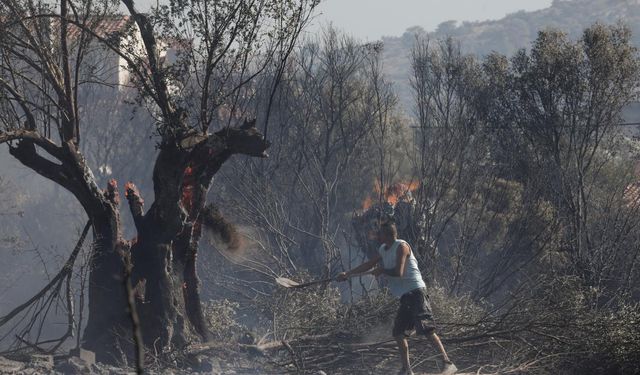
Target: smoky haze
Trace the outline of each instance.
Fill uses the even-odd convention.
[[[538,344],[548,354],[561,347],[549,344],[568,312],[574,312],[582,327],[599,327],[602,316],[580,316],[579,305],[612,293],[623,307],[627,297],[640,295],[639,259],[640,187],[632,164],[640,160],[637,132],[631,126],[618,133],[620,116],[629,122],[639,119],[640,106],[633,106],[640,66],[628,45],[638,45],[640,5],[614,0],[397,0],[323,0],[280,75],[268,63],[264,73],[221,101],[211,100],[212,126],[198,133],[206,138],[225,126],[256,117],[258,127],[240,127],[245,138],[265,147],[223,160],[206,198],[206,215],[189,217],[195,229],[206,223],[203,236],[184,243],[198,247],[198,269],[206,317],[221,339],[237,339],[242,332],[276,342],[323,335],[322,350],[334,350],[338,330],[359,327],[363,345],[387,339],[390,329],[370,322],[387,319],[394,303],[377,288],[377,279],[370,276],[321,290],[308,289],[294,295],[277,289],[272,280],[283,275],[302,282],[332,276],[378,254],[379,244],[374,235],[384,214],[396,223],[399,235],[412,245],[445,322],[453,322],[448,337],[493,337],[479,322],[495,313],[489,307],[507,300],[518,308],[505,319],[495,319],[524,341],[523,353],[537,357]],[[34,294],[62,268],[87,220],[84,209],[68,191],[19,163],[0,143],[0,279],[0,318]],[[136,223],[154,200],[154,187],[168,185],[151,179],[162,126],[171,123],[139,102],[136,91],[120,83],[79,94],[81,149],[100,189],[118,179],[123,237],[143,247]],[[578,55],[561,61],[579,82],[567,80],[543,89],[569,88],[566,92],[546,91],[546,98],[591,88],[592,82],[610,82],[618,107],[605,103],[602,95],[588,108],[591,91],[580,91],[578,110],[558,105],[539,115],[536,97],[516,94],[534,87],[547,62],[570,56],[555,51],[579,51]],[[194,179],[194,170],[214,162],[204,159],[162,170],[178,171],[175,186],[181,204],[169,222],[191,208],[201,182]],[[551,142],[538,129],[556,125],[553,134],[563,134],[571,125],[580,131],[588,125],[585,150],[567,147],[568,155],[556,154],[557,165],[545,161],[566,139]],[[583,31],[597,21],[611,26],[620,18],[636,29],[632,38],[619,26],[593,27],[594,40],[607,40],[597,51],[598,65],[585,59]],[[90,233],[71,277],[72,295],[79,301],[85,284],[92,237]],[[170,88],[183,107],[193,111],[198,85],[185,81]],[[320,370],[327,359],[345,354],[313,350],[299,353],[311,370]],[[63,335],[65,315],[61,312],[50,316],[44,329],[46,337]],[[530,49],[537,37],[543,54],[522,53],[533,62],[517,68],[509,57],[520,49]],[[583,179],[572,162],[586,154],[599,159],[580,160],[581,165],[605,165]],[[162,78],[173,84],[201,68],[175,70]],[[198,48],[166,33],[165,40],[189,51]],[[601,79],[586,81],[584,68],[602,69]],[[145,305],[145,278],[135,284],[136,297]],[[546,120],[571,109],[574,122]],[[588,347],[569,329],[566,336],[577,349]],[[352,325],[343,315],[345,302],[355,306]],[[132,189],[127,200],[123,192],[126,181],[134,181],[140,194]],[[621,315],[603,322],[614,327],[630,320]],[[580,277],[591,288],[583,295],[574,286]],[[237,78],[225,65],[215,78]],[[624,283],[616,270],[626,262],[630,264]],[[597,198],[582,211],[585,190]],[[127,204],[140,205],[142,196],[148,202],[144,209],[128,211]],[[137,4],[142,11],[156,5],[155,0],[143,0]],[[595,347],[602,347],[599,332],[589,331]],[[155,225],[145,232],[149,239],[163,231]],[[538,32],[550,26],[567,32],[547,34]],[[529,320],[543,333],[529,336]],[[361,359],[353,357],[342,363],[359,366]],[[585,117],[592,113],[604,113],[600,121]],[[196,142],[198,138],[190,133],[180,141]],[[560,280],[554,266],[571,276]],[[614,46],[624,59],[610,58]],[[606,133],[608,137],[591,141],[591,135]],[[0,355],[5,333],[0,324]],[[599,268],[573,273],[595,263]],[[163,248],[171,255],[176,241]],[[391,353],[377,357],[382,366]],[[526,292],[512,294],[515,285]],[[556,312],[556,297],[564,303]],[[530,69],[516,76],[516,68]],[[192,291],[186,284],[172,286]],[[224,144],[223,152],[234,149]]]

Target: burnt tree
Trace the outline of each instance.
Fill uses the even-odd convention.
[[[208,8],[197,1],[187,3],[173,1],[150,14],[138,13],[132,0],[123,0],[128,16],[114,15],[110,2],[86,3],[62,0],[57,10],[46,4],[1,0],[0,5],[0,30],[4,35],[0,43],[0,122],[0,143],[8,143],[10,154],[27,167],[69,191],[81,204],[91,223],[94,243],[89,280],[89,314],[83,346],[96,352],[100,361],[121,360],[121,352],[130,353],[131,324],[127,311],[127,294],[122,286],[125,275],[124,258],[131,259],[131,281],[137,292],[137,305],[145,345],[163,352],[199,337],[206,340],[207,328],[201,311],[196,260],[203,225],[219,224],[223,221],[213,206],[207,207],[207,194],[217,171],[234,153],[265,158],[269,143],[256,128],[255,119],[233,128],[230,124],[238,115],[235,104],[243,89],[266,68],[283,66],[300,32],[316,2],[303,0],[276,4],[266,1],[213,2]],[[125,194],[138,235],[130,241],[123,239],[119,208],[120,198],[116,181],[112,181],[102,191],[80,149],[80,130],[84,127],[79,97],[84,87],[95,83],[95,45],[104,53],[113,54],[126,63],[130,77],[129,86],[138,90],[140,102],[151,108],[157,122],[158,150],[153,166],[154,200],[146,211],[141,194],[132,182],[125,185]],[[160,34],[164,40],[179,40],[182,48],[174,65],[164,65],[160,56],[165,44],[157,42]],[[104,20],[110,17],[124,20],[121,28],[110,34],[104,32]],[[220,106],[234,108],[226,121],[221,114]],[[210,133],[210,127],[224,122],[220,130]]]

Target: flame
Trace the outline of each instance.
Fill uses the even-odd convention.
[[[382,190],[381,183],[379,180],[375,180],[374,185],[374,190],[377,195],[379,195],[380,194]]]
[[[193,201],[193,194],[194,182],[193,169],[191,165],[185,168],[183,177],[182,190],[182,197],[181,202],[184,208],[190,213]]]
[[[363,202],[362,205],[362,209],[366,211],[367,210],[373,205],[373,198],[372,200],[371,196],[367,196]]]
[[[134,194],[134,196],[136,192],[136,188],[135,184],[130,181],[128,181],[125,185],[124,187],[125,191],[125,197],[130,198],[130,194]]]
[[[106,190],[104,193],[107,199],[111,200],[111,201],[117,205],[118,205],[120,201],[117,184],[117,180],[113,178],[108,181]]]
[[[383,197],[384,201],[394,206],[399,202],[411,199],[411,194],[420,187],[420,183],[417,181],[409,181],[407,182],[398,182],[391,185],[386,188]],[[362,204],[362,209],[366,211],[372,207],[374,203],[380,199],[382,189],[379,180],[375,180],[374,187],[375,194],[371,194],[365,198]]]

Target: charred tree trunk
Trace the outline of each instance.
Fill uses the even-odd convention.
[[[193,196],[183,194],[183,201],[189,209],[189,222],[182,233],[174,244],[174,264],[177,271],[182,273],[184,282],[183,287],[183,294],[186,313],[188,320],[203,340],[208,340],[210,335],[202,309],[200,294],[200,281],[197,271],[197,259],[199,243],[205,228],[220,238],[230,251],[239,248],[239,236],[234,226],[225,220],[216,207],[211,204],[205,206],[207,193],[212,182],[212,178],[227,157],[223,156],[214,162],[209,164],[209,170],[199,175],[200,179],[186,179],[182,189],[188,189],[188,186],[193,186]],[[194,185],[189,185],[192,181]]]
[[[93,253],[91,259],[91,269],[89,277],[89,298],[88,307],[89,315],[84,334],[84,347],[95,352],[98,360],[106,362],[114,362],[122,360],[121,351],[127,349],[131,331],[127,307],[127,296],[123,288],[123,281],[124,273],[122,251],[127,251],[128,247],[121,238],[119,215],[117,209],[118,198],[115,184],[114,180],[109,184],[106,194],[110,204],[105,211],[92,216],[94,238]]]
[[[315,5],[304,0],[298,5],[273,13],[267,1],[240,7],[230,3],[212,11],[185,4],[190,10],[181,15],[160,12],[161,18],[187,25],[192,21],[191,12],[203,15],[222,15],[228,22],[225,26],[197,19],[198,30],[213,28],[221,32],[203,52],[204,61],[194,61],[194,67],[206,70],[198,124],[190,124],[190,110],[167,83],[176,79],[160,57],[154,18],[137,11],[133,0],[121,0],[129,13],[128,22],[110,36],[101,31],[103,9],[89,6],[82,11],[95,17],[77,17],[68,0],[61,0],[59,15],[50,7],[36,9],[23,2],[2,2],[8,17],[2,21],[4,36],[0,45],[4,78],[0,83],[0,95],[8,104],[1,113],[0,144],[7,143],[13,156],[29,168],[71,192],[82,205],[93,226],[94,243],[89,280],[89,317],[84,335],[84,346],[93,350],[101,361],[117,361],[130,356],[131,321],[127,316],[131,298],[124,286],[131,281],[136,291],[145,344],[159,352],[187,341],[192,330],[206,338],[206,327],[200,306],[199,283],[196,266],[201,227],[200,217],[213,176],[231,155],[238,153],[260,157],[269,145],[257,131],[252,121],[237,129],[228,128],[211,135],[208,131],[220,100],[236,94],[248,81],[243,80],[231,89],[237,75],[233,74],[220,83],[213,80],[214,73],[232,51],[236,57],[229,69],[243,77],[251,70],[251,80],[271,63],[278,63],[278,81],[282,69]],[[145,214],[141,198],[132,184],[126,191],[138,236],[131,243],[121,237],[116,181],[110,183],[106,193],[100,190],[80,151],[80,115],[84,113],[78,99],[81,86],[100,83],[99,77],[89,83],[81,78],[96,68],[85,58],[94,40],[123,60],[142,99],[153,103],[161,120],[155,125],[161,147],[153,170],[155,200]],[[283,26],[269,26],[272,20],[286,21],[287,32],[270,34],[259,29],[278,31]],[[251,35],[239,49],[217,48],[235,44],[249,30]],[[257,53],[254,46],[264,41],[273,46]],[[216,84],[225,91],[214,98],[209,90]],[[196,172],[184,186],[186,168],[193,168]],[[195,193],[189,200],[183,200],[183,189]],[[135,38],[136,49],[120,39]],[[52,130],[57,131],[58,144],[52,138]],[[197,42],[189,47],[199,49]]]
[[[208,329],[201,305],[200,292],[200,281],[197,274],[196,262],[197,258],[198,244],[201,234],[201,227],[199,222],[194,223],[196,224],[191,223],[185,226],[185,233],[179,237],[178,241],[174,245],[174,265],[176,272],[181,274],[183,280],[182,291],[186,317],[197,334],[205,341],[209,339],[209,333]]]
[[[10,153],[23,164],[71,192],[82,205],[93,226],[94,242],[89,280],[89,316],[83,339],[83,346],[95,352],[98,361],[117,362],[133,358],[132,333],[128,309],[128,297],[125,287],[125,259],[131,256],[130,276],[138,296],[138,307],[144,344],[158,353],[184,345],[193,337],[207,338],[207,329],[200,305],[199,281],[196,266],[198,245],[201,235],[201,224],[208,221],[200,218],[213,177],[226,160],[235,153],[264,158],[269,144],[255,128],[255,121],[247,122],[239,128],[227,128],[214,134],[189,130],[184,117],[168,103],[166,118],[172,132],[164,135],[153,173],[155,199],[148,212],[144,212],[143,201],[134,185],[130,184],[125,190],[138,235],[132,243],[122,239],[119,212],[119,198],[115,181],[111,181],[105,191],[100,190],[78,147],[72,132],[58,145],[31,130],[4,134],[0,138],[0,142],[18,140],[16,145],[10,144]],[[43,157],[38,154],[40,148],[51,157]],[[75,123],[67,121],[63,127],[67,129]]]
[[[177,275],[173,272],[171,244],[160,241],[149,240],[151,236],[142,236],[133,251],[135,255],[134,274],[141,280],[145,280],[144,303],[139,304],[139,312],[143,337],[146,346],[153,348],[160,352],[167,350],[174,346],[180,347],[188,341],[188,333],[185,328],[183,309],[181,305],[181,282]],[[159,231],[163,228],[158,226]]]
[[[239,153],[255,156],[265,156],[264,152],[269,145],[253,126],[253,121],[238,129],[227,129],[207,137],[190,148],[167,146],[159,154],[154,171],[155,201],[145,215],[142,199],[133,185],[127,186],[127,196],[138,234],[136,241],[132,248],[133,284],[144,285],[144,290],[138,302],[139,313],[145,345],[159,351],[182,346],[194,338],[207,339],[209,335],[200,300],[200,283],[197,273],[197,253],[203,225],[211,225],[211,209],[205,209],[206,197],[215,174],[231,155]]]
[[[202,221],[201,214],[206,201],[206,197],[213,175],[206,173],[206,164],[193,158],[185,170],[183,177],[181,203],[187,214],[187,221],[182,231],[173,244],[173,263],[176,275],[182,276],[182,301],[184,305],[186,317],[196,333],[205,341],[210,337],[202,309],[200,295],[200,281],[198,277],[196,263],[199,243],[202,233]],[[210,165],[217,165],[216,172],[228,156],[224,151],[217,160],[210,161]]]
[[[69,141],[60,146],[38,140],[59,163],[55,163],[38,155],[33,141],[20,141],[17,146],[10,148],[10,153],[23,164],[45,177],[59,184],[73,194],[81,204],[92,223],[94,241],[89,280],[89,316],[84,335],[85,347],[96,352],[98,359],[102,361],[113,361],[118,359],[118,353],[112,349],[119,347],[122,337],[129,338],[130,326],[127,322],[126,294],[122,286],[124,269],[121,254],[127,247],[120,235],[120,220],[118,212],[118,204],[119,198],[115,181],[111,181],[104,192],[96,186],[95,180],[84,159],[73,142]]]
[[[142,325],[143,338],[146,345],[160,351],[168,349],[173,345],[183,345],[187,340],[179,297],[181,282],[173,272],[172,257],[172,243],[184,228],[185,212],[180,205],[181,184],[185,161],[185,152],[172,145],[161,149],[154,170],[154,180],[155,200],[146,215],[142,216],[142,207],[137,208],[133,199],[129,200],[138,230],[137,242],[132,250],[133,270],[134,279],[145,280],[144,304],[141,304],[139,309]]]

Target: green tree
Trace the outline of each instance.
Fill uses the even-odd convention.
[[[606,26],[597,24],[584,31],[582,39],[572,43],[563,32],[552,30],[541,32],[529,53],[522,51],[515,55],[508,67],[504,58],[493,56],[487,59],[486,68],[491,96],[485,95],[494,104],[484,106],[492,109],[489,115],[498,136],[508,140],[501,143],[509,149],[505,155],[517,155],[512,159],[521,170],[520,178],[554,206],[563,228],[563,238],[559,247],[571,260],[573,271],[581,274],[589,285],[598,285],[603,275],[594,268],[596,258],[602,256],[604,236],[598,222],[604,219],[596,200],[598,192],[602,189],[604,166],[613,163],[612,153],[616,149],[623,109],[636,98],[639,69],[637,51],[632,45],[630,30],[623,26]]]

